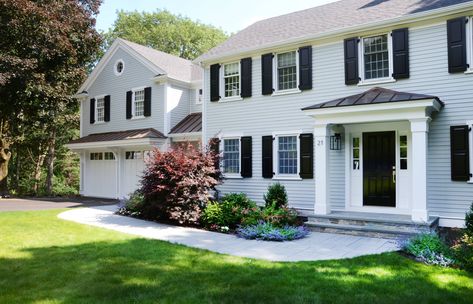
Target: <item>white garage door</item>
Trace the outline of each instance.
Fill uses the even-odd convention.
[[[124,173],[122,179],[121,196],[127,196],[127,197],[137,189],[138,189],[142,174],[145,168],[145,164],[142,151],[128,151],[125,153],[124,168]]]
[[[84,183],[84,195],[86,196],[108,198],[117,198],[117,163],[112,152],[91,152],[86,162],[85,178]]]

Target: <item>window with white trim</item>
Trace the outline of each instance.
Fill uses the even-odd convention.
[[[145,95],[145,91],[144,89],[140,89],[133,92],[133,117],[144,117],[144,105]]]
[[[232,97],[236,97],[240,96],[240,65],[239,61],[234,63],[224,64],[223,67],[223,73],[224,97],[227,98]]]
[[[277,140],[278,172],[279,175],[293,175],[298,174],[298,140],[297,136],[278,136]]]
[[[297,56],[297,51],[291,51],[289,52],[281,53],[276,55],[277,83],[277,90],[280,91],[295,89],[297,89],[298,76],[297,75],[297,67],[298,63]]]
[[[104,152],[104,160],[115,160],[115,156],[113,152]]]
[[[122,75],[125,67],[124,61],[121,59],[120,59],[116,61],[114,68],[114,72],[116,76],[118,76]]]
[[[105,111],[105,101],[104,97],[99,97],[101,98],[96,98],[95,111],[96,111],[95,115],[96,119],[96,123],[104,122],[105,115],[104,117]]]
[[[364,79],[368,80],[373,79],[385,78],[389,77],[390,66],[389,57],[388,34],[363,38],[363,55]]]
[[[125,159],[128,160],[139,159],[143,159],[143,152],[141,151],[126,151],[125,155]]]
[[[99,152],[93,152],[91,153],[90,154],[90,160],[102,160],[103,158],[103,153]]]
[[[225,174],[240,174],[240,138],[224,138],[223,141],[223,147],[222,172]]]

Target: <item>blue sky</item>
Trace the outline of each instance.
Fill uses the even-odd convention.
[[[196,20],[219,27],[228,33],[234,33],[257,21],[271,17],[336,1],[334,0],[201,0],[197,1],[185,0],[104,0],[97,21],[97,28],[104,31],[112,26],[116,18],[116,11],[122,9],[126,11],[146,11],[151,12],[157,9],[166,9],[175,14],[181,14],[190,18]]]

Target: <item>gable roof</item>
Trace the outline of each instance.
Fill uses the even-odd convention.
[[[138,139],[150,138],[159,139],[165,139],[166,137],[160,132],[152,128],[146,129],[141,129],[121,131],[115,132],[97,133],[88,135],[89,136],[82,137],[78,139],[73,140],[68,144],[75,144],[96,142],[109,141],[125,140]]]
[[[94,82],[96,78],[105,67],[118,49],[121,49],[127,52],[158,76],[165,76],[171,79],[187,83],[198,82],[202,81],[202,71],[201,67],[191,61],[160,51],[138,44],[131,42],[121,38],[117,38],[109,49],[101,59],[89,76],[79,89],[77,94],[87,91],[88,87]]]
[[[386,103],[421,100],[430,99],[436,99],[443,107],[443,103],[435,96],[421,94],[401,92],[378,87],[375,87],[362,93],[345,97],[340,98],[326,102],[303,108],[302,110],[309,110],[327,108],[351,106],[373,104]]]
[[[270,47],[310,39],[353,28],[364,25],[374,24],[378,22],[416,15],[464,3],[473,5],[473,0],[343,0],[340,1],[259,21],[242,30],[196,59],[195,62],[203,62],[238,53],[248,52],[259,48]]]
[[[177,134],[190,133],[201,132],[202,130],[202,113],[193,113],[187,116],[175,126],[171,129],[170,134]]]

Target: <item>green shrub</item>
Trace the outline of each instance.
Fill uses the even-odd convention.
[[[418,260],[428,264],[433,264],[443,266],[448,266],[454,263],[453,254],[451,250],[442,240],[437,234],[433,233],[423,233],[425,234],[420,234],[410,239],[404,246],[404,250],[408,253],[412,254]]]
[[[298,217],[297,211],[295,209],[289,208],[286,206],[282,206],[278,207],[276,203],[272,203],[274,204],[265,207],[262,211],[262,220],[266,222],[270,223],[274,226],[278,227],[282,227],[288,225],[293,225],[300,224]]]
[[[243,209],[242,212],[241,226],[245,226],[256,225],[261,221],[263,217],[261,208],[257,206],[253,206],[255,207]]]
[[[473,271],[473,237],[467,234],[465,234],[456,245],[453,246],[454,255],[456,261],[461,268],[471,271]]]
[[[288,199],[285,187],[279,183],[276,183],[269,186],[267,192],[264,196],[265,206],[267,207],[275,205],[277,209],[278,208],[284,207],[288,205]]]
[[[465,218],[466,232],[469,236],[473,238],[473,202],[470,207],[470,209],[466,214]]]
[[[120,207],[116,213],[120,215],[131,216],[136,217],[140,217],[144,202],[144,195],[138,190],[134,191],[126,201],[125,199],[123,206]]]
[[[202,223],[209,228],[214,228],[225,227],[234,228],[240,224],[244,216],[243,210],[254,208],[257,208],[255,203],[248,198],[244,193],[231,193],[222,197],[221,201],[208,204],[204,210],[202,216]]]

